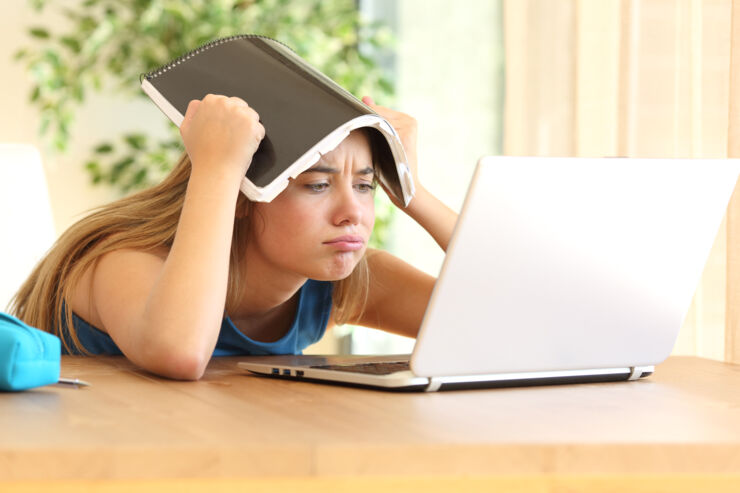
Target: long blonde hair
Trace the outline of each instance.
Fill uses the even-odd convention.
[[[169,249],[173,243],[191,170],[191,163],[188,155],[184,153],[170,174],[158,185],[101,207],[79,221],[62,234],[45,257],[37,265],[11,301],[10,309],[13,314],[28,324],[59,336],[68,352],[88,353],[77,336],[70,307],[71,294],[87,270],[93,267],[100,257],[111,251],[125,248],[145,251],[165,247]],[[370,273],[364,256],[349,277],[334,282],[333,301],[334,320],[339,324],[345,323],[363,311],[367,298]],[[227,312],[238,302],[242,291],[243,250],[246,243],[246,222],[251,215],[241,218],[235,217],[230,257],[226,307]],[[250,202],[241,193],[235,207],[250,207]],[[67,327],[67,334],[62,334],[62,326]]]

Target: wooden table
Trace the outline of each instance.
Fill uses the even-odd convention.
[[[53,386],[22,393],[0,393],[0,491],[127,491],[131,489],[165,491],[345,491],[374,491],[390,489],[409,491],[491,490],[510,491],[707,491],[740,491],[740,366],[696,358],[673,357],[657,367],[656,373],[644,381],[543,387],[405,394],[270,379],[248,375],[235,366],[239,358],[214,359],[200,382],[176,382],[159,378],[137,369],[124,359],[63,357],[62,375],[88,380],[93,387],[76,389]]]

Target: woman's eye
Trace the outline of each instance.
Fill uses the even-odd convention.
[[[356,188],[361,192],[365,192],[365,193],[374,191],[376,188],[376,184],[374,183],[360,183],[355,185]]]
[[[321,192],[325,190],[329,187],[329,183],[315,183],[313,184],[307,184],[305,185],[310,191],[315,192]]]

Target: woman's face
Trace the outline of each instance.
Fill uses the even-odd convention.
[[[368,139],[362,132],[354,131],[333,150],[325,155],[311,168],[290,182],[286,189],[271,202],[253,204],[247,253],[249,257],[248,265],[260,260],[270,267],[318,280],[339,280],[348,276],[363,256],[374,224],[374,180],[372,158]]]

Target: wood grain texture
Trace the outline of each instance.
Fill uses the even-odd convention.
[[[366,493],[389,492],[418,493],[448,493],[453,490],[471,493],[505,492],[510,493],[625,493],[693,493],[707,491],[714,493],[737,493],[740,483],[740,476],[712,477],[683,475],[678,478],[669,476],[556,477],[550,476],[535,477],[527,476],[488,477],[396,478],[336,478],[262,479],[131,480],[108,482],[84,481],[41,481],[0,483],[3,493],[88,493],[92,492],[105,493],[155,492],[160,493],[231,493],[235,492],[266,493],[286,492],[293,493]]]
[[[90,389],[48,387],[25,393],[0,394],[0,480],[138,480],[202,478],[321,478],[344,477],[379,478],[612,475],[740,475],[740,366],[689,357],[670,357],[648,380],[635,382],[413,394],[402,394],[269,379],[245,374],[235,366],[239,358],[215,358],[200,382],[175,382],[156,377],[139,370],[123,358],[63,358],[63,374],[92,382]]]

